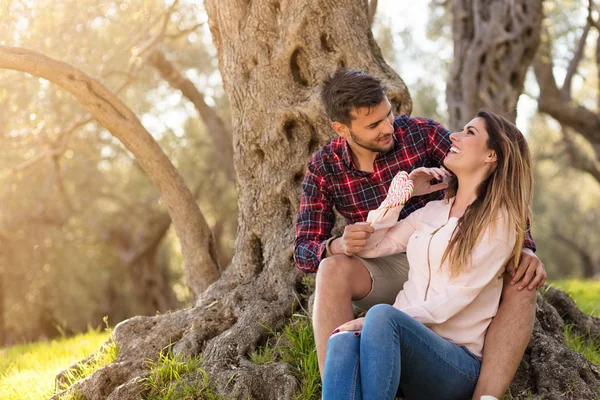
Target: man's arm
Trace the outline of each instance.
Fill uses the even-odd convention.
[[[294,246],[294,259],[298,268],[305,272],[316,272],[321,260],[325,255],[327,241],[331,236],[331,232],[335,223],[335,216],[333,212],[333,204],[327,188],[327,184],[322,174],[317,171],[311,159],[308,164],[302,187],[302,192],[299,211],[297,218]]]

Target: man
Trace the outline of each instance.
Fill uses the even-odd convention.
[[[322,94],[324,108],[332,122],[331,126],[338,135],[312,156],[308,163],[297,222],[294,258],[299,269],[306,272],[317,272],[315,304],[313,311],[313,325],[320,369],[322,374],[327,341],[334,329],[354,318],[352,304],[365,309],[379,303],[392,303],[408,277],[408,263],[404,254],[366,260],[352,255],[362,250],[372,230],[365,222],[369,210],[376,209],[386,196],[391,180],[401,170],[409,172],[418,167],[425,167],[433,179],[441,180],[447,172],[439,168],[450,147],[449,131],[433,120],[403,116],[393,117],[391,106],[380,80],[362,71],[340,70],[325,82]],[[544,284],[546,275],[543,265],[534,254],[535,244],[528,234],[519,267],[505,276],[502,304],[487,333],[481,372],[474,398],[490,394],[500,399],[510,383],[529,341],[534,322],[536,290]],[[400,219],[422,207],[429,201],[442,198],[446,184],[442,182],[430,185],[429,195],[414,197],[403,208]],[[334,207],[348,222],[341,237],[331,237],[331,231],[335,223]]]

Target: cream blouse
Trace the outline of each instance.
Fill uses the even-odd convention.
[[[472,250],[471,261],[463,273],[454,277],[450,276],[448,260],[441,264],[442,257],[457,225],[458,218],[449,216],[453,200],[431,201],[430,203],[398,222],[401,206],[388,210],[381,220],[373,225],[375,231],[368,240],[365,249],[356,255],[365,258],[374,258],[406,251],[410,267],[408,280],[396,298],[394,306],[427,326],[442,337],[460,346],[465,346],[476,356],[481,357],[486,330],[498,309],[503,283],[502,276],[516,241],[516,230],[510,227],[504,215],[498,217],[495,226],[487,228]],[[379,210],[369,212],[368,222],[373,221]]]

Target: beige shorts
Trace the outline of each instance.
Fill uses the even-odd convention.
[[[399,291],[402,290],[404,284],[408,279],[409,266],[406,253],[401,253],[384,257],[370,259],[357,257],[361,260],[368,270],[372,281],[372,288],[368,295],[361,299],[352,302],[357,307],[366,310],[377,304],[385,303],[388,304],[393,304]]]

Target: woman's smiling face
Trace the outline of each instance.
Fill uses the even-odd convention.
[[[495,152],[487,147],[489,136],[485,126],[484,119],[477,117],[470,121],[462,131],[452,133],[450,137],[452,144],[450,150],[444,160],[444,165],[455,174],[462,172],[472,173],[482,169],[487,169],[491,166],[489,162],[495,162]]]

